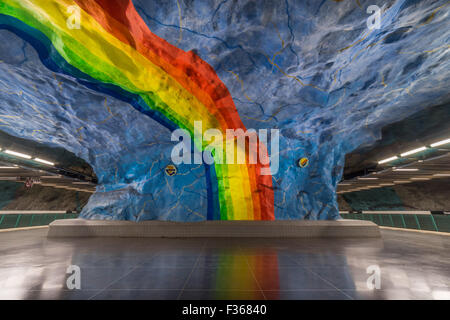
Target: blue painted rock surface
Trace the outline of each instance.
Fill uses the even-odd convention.
[[[247,128],[280,129],[279,171],[273,175],[276,219],[334,219],[339,218],[335,191],[342,174],[345,154],[362,145],[369,145],[380,138],[380,129],[427,107],[449,101],[449,67],[450,5],[445,1],[323,1],[175,1],[146,1],[134,0],[134,4],[152,32],[186,51],[193,50],[214,68],[231,93],[241,118]],[[87,161],[94,168],[99,180],[99,186],[83,210],[82,217],[96,219],[200,221],[206,219],[207,204],[205,169],[204,165],[179,165],[177,174],[171,177],[164,174],[164,168],[171,163],[170,156],[174,143],[170,141],[170,131],[124,102],[85,87],[68,76],[52,73],[41,62],[33,47],[16,35],[0,29],[0,128],[9,134],[43,143],[50,146],[61,146]],[[368,30],[366,8],[372,4],[379,5],[383,14],[380,29]],[[309,159],[309,165],[301,169],[296,163],[302,156]]]

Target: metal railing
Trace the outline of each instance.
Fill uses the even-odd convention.
[[[450,232],[450,215],[446,214],[418,214],[406,213],[404,214],[396,212],[394,213],[341,213],[341,217],[345,219],[350,219],[369,220],[381,226],[394,227],[396,228],[411,229],[444,232]]]
[[[0,212],[0,229],[21,228],[25,227],[42,226],[48,225],[52,222],[59,219],[70,219],[77,218],[79,214],[77,213],[66,213],[63,211],[22,211],[10,211],[6,212]]]

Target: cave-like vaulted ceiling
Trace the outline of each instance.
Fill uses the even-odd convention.
[[[381,138],[381,129],[433,106],[449,103],[449,66],[450,6],[447,0],[341,1],[295,1],[291,0],[239,1],[133,0],[134,9],[127,0],[2,0],[0,7],[0,129],[11,135],[69,150],[92,166],[99,180],[99,187],[83,211],[83,217],[138,220],[155,219],[190,221],[209,219],[335,219],[338,215],[335,190],[342,174],[345,156],[362,145],[369,146]],[[280,135],[279,156],[279,168],[267,176],[261,176],[256,166],[178,165],[176,175],[168,176],[163,169],[171,163],[171,129],[188,126],[195,120],[202,120],[207,128],[217,124],[222,131],[229,128],[280,129]],[[371,5],[379,6],[381,15],[380,29],[369,29],[367,8]],[[64,25],[74,11],[66,10],[72,6],[81,10],[80,28],[71,29]],[[308,158],[310,164],[303,168],[297,165],[297,159]]]
[[[377,171],[381,170],[378,161],[394,155],[398,155],[407,150],[412,150],[418,147],[429,145],[433,142],[442,141],[450,137],[450,102],[440,105],[428,107],[402,120],[389,124],[382,128],[381,133],[381,139],[376,141],[375,143],[371,142],[366,145],[362,145],[354,151],[346,155],[346,159],[344,173],[344,177],[349,177],[357,175],[366,174],[371,171]]]

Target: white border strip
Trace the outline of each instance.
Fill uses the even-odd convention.
[[[31,230],[38,229],[48,228],[50,226],[46,225],[43,225],[45,226],[36,226],[28,227],[12,228],[0,229],[0,233],[6,232],[21,231]]]
[[[419,214],[423,215],[424,214],[428,215],[431,214],[431,211],[362,211],[362,214]],[[338,213],[343,214],[348,214],[351,212],[347,211],[341,211]],[[354,212],[352,213],[356,213],[358,212]]]
[[[411,229],[403,228],[399,228],[383,226],[379,226],[379,228],[384,229],[398,231],[402,231],[413,232],[431,234],[445,236],[450,236],[450,233],[446,232],[441,232],[425,230]]]
[[[42,210],[6,210],[4,211],[0,210],[0,215],[5,214],[5,215],[12,214],[58,214],[65,213],[68,211],[60,211]]]

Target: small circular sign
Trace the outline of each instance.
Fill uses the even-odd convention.
[[[299,158],[298,163],[299,167],[304,168],[308,166],[309,165],[309,161],[308,158],[304,157],[300,159]]]
[[[172,165],[172,164],[165,166],[165,172],[167,176],[172,176],[176,175],[177,171],[177,170],[176,166]]]

